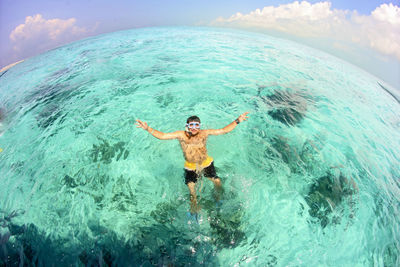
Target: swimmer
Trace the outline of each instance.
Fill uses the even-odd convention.
[[[222,189],[222,184],[220,179],[217,175],[215,170],[213,158],[208,155],[206,147],[206,143],[208,135],[220,135],[225,134],[231,131],[240,123],[248,119],[248,112],[245,112],[230,124],[221,129],[201,129],[201,122],[198,116],[192,116],[187,119],[186,124],[185,131],[177,131],[169,133],[165,133],[154,129],[148,126],[148,124],[138,119],[135,124],[137,128],[141,128],[145,130],[155,137],[162,140],[178,139],[180,143],[183,153],[185,159],[184,170],[185,184],[187,185],[190,192],[190,199],[191,203],[190,208],[192,214],[195,214],[201,209],[197,203],[195,185],[199,178],[202,174],[213,182],[215,190],[218,194],[218,196]],[[220,199],[217,196],[217,201]]]

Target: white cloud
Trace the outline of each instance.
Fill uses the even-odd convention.
[[[271,30],[281,32],[303,38],[327,38],[332,40],[337,46],[338,42],[351,42],[374,49],[385,55],[394,55],[400,61],[400,8],[392,4],[383,4],[375,9],[371,14],[367,16],[359,14],[355,11],[332,9],[330,2],[322,2],[311,4],[306,1],[301,2],[297,2],[281,5],[277,7],[271,6],[264,7],[262,10],[258,9],[247,14],[237,13],[226,19],[221,17],[212,22],[211,25],[216,26],[236,27],[240,28],[260,30]]]
[[[394,25],[400,25],[400,8],[390,3],[389,5],[385,4],[383,4],[379,7],[377,8],[371,13],[373,17],[377,20],[384,21],[382,22],[387,22]]]
[[[24,24],[21,24],[12,31],[9,36],[13,44],[14,51],[20,55],[18,56],[30,55],[40,53],[66,43],[74,41],[88,35],[89,31],[85,28],[76,26],[76,19],[72,18],[64,20],[62,19],[44,19],[41,14],[38,14],[33,16],[27,16]]]
[[[386,55],[395,55],[400,61],[400,8],[391,4],[382,4],[373,11],[370,16],[354,16],[353,21],[359,26],[361,38],[358,42],[362,44],[368,44],[372,48]]]

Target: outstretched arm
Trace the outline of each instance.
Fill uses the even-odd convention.
[[[154,129],[150,127],[149,127],[147,123],[137,119],[135,125],[138,127],[136,128],[141,128],[145,130],[155,137],[162,140],[175,139],[179,138],[183,133],[183,131],[178,131],[170,133],[164,133],[160,131]]]
[[[249,112],[244,112],[246,113],[241,114],[237,119],[228,125],[221,129],[211,129],[205,130],[208,135],[220,135],[225,134],[231,131],[240,123],[248,119],[248,116]]]

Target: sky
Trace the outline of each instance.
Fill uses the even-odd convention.
[[[34,56],[59,46],[88,37],[115,31],[135,28],[163,26],[203,26],[237,28],[243,30],[253,31],[291,40],[325,51],[349,62],[367,71],[391,85],[400,91],[400,0],[333,0],[329,1],[239,0],[145,0],[141,1],[133,0],[0,0],[0,68],[17,61]]]

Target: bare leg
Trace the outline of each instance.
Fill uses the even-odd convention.
[[[216,178],[207,178],[210,180],[214,183],[214,188],[216,193],[215,198],[216,201],[218,202],[220,200],[220,196],[223,188],[222,189],[222,184],[220,179],[218,177]]]
[[[196,213],[200,210],[200,206],[197,204],[197,200],[195,187],[195,183],[193,182],[189,182],[187,185],[189,189],[190,193],[190,202],[191,200],[190,210],[192,214]]]

